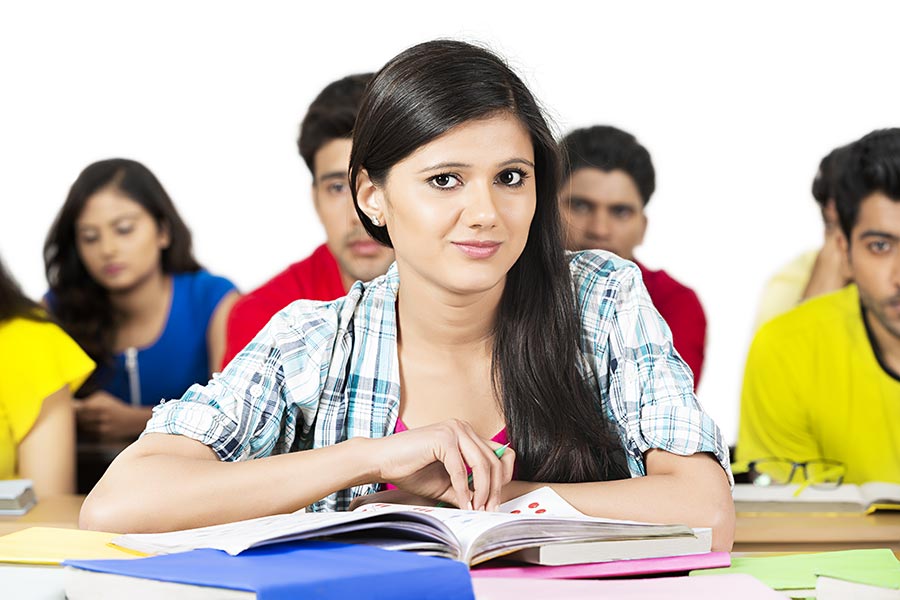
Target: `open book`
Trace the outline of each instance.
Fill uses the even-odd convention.
[[[736,484],[733,492],[736,512],[828,512],[871,513],[877,510],[900,510],[900,484],[870,482],[861,485],[845,484],[833,489],[819,489],[808,487],[795,496],[798,485],[778,486],[755,486],[751,484]]]
[[[466,511],[457,509],[387,504],[367,504],[351,512],[323,513],[295,513],[271,516],[222,525],[158,534],[129,534],[112,541],[119,546],[151,554],[180,552],[200,548],[215,548],[236,556],[246,549],[293,540],[321,539],[364,544],[392,550],[406,550],[428,555],[447,557],[472,565],[522,550],[542,548],[522,558],[541,564],[570,564],[636,558],[706,553],[710,551],[711,533],[709,529],[694,530],[682,525],[661,525],[593,518],[579,513],[552,490],[545,487],[502,505],[501,512]]]

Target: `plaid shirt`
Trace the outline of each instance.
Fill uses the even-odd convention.
[[[400,281],[395,264],[385,275],[365,284],[357,281],[346,297],[330,302],[298,300],[280,311],[243,351],[205,386],[193,385],[180,400],[160,403],[144,431],[183,435],[211,447],[222,460],[235,461],[328,446],[358,436],[377,438],[392,434],[398,418],[400,390],[395,304]],[[683,456],[703,451],[713,453],[731,478],[727,447],[715,422],[702,409],[693,393],[691,371],[674,350],[669,329],[653,306],[635,265],[600,250],[569,254],[570,268],[582,326],[582,369],[607,419],[615,424],[632,477],[646,475],[643,454],[654,447]],[[355,497],[376,491],[380,484],[374,483],[335,492],[310,506],[313,511],[345,510]]]

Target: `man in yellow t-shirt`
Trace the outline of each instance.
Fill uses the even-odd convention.
[[[846,467],[845,482],[886,481],[900,483],[900,129],[874,131],[852,145],[835,192],[843,236],[839,239],[856,284],[807,302],[765,324],[756,335],[748,357],[743,384],[737,459],[745,461],[774,456],[795,461],[823,458],[841,461]]]
[[[812,185],[812,194],[819,207],[824,227],[824,242],[820,248],[805,252],[783,267],[767,281],[760,300],[755,323],[756,330],[771,319],[797,306],[805,300],[842,288],[850,282],[844,255],[839,246],[838,240],[841,235],[834,189],[842,158],[848,146],[842,146],[833,150],[822,159]]]

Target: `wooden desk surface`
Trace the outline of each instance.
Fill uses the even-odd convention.
[[[886,547],[900,554],[900,512],[885,512],[872,515],[823,514],[738,514],[733,552],[801,552]],[[33,509],[23,516],[0,516],[0,535],[35,526],[77,528],[78,516],[84,495],[62,495],[41,500]]]
[[[750,513],[737,515],[734,552],[800,552],[865,548],[891,548],[895,553],[900,552],[900,512],[884,512],[871,515],[841,514],[778,514]]]
[[[30,527],[36,527],[77,528],[80,509],[85,497],[81,495],[60,495],[39,501],[29,512],[21,516],[0,516],[0,536]]]

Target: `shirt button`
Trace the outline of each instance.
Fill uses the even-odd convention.
[[[255,398],[259,398],[263,393],[263,387],[259,384],[254,384],[249,388],[249,392],[251,396]]]

